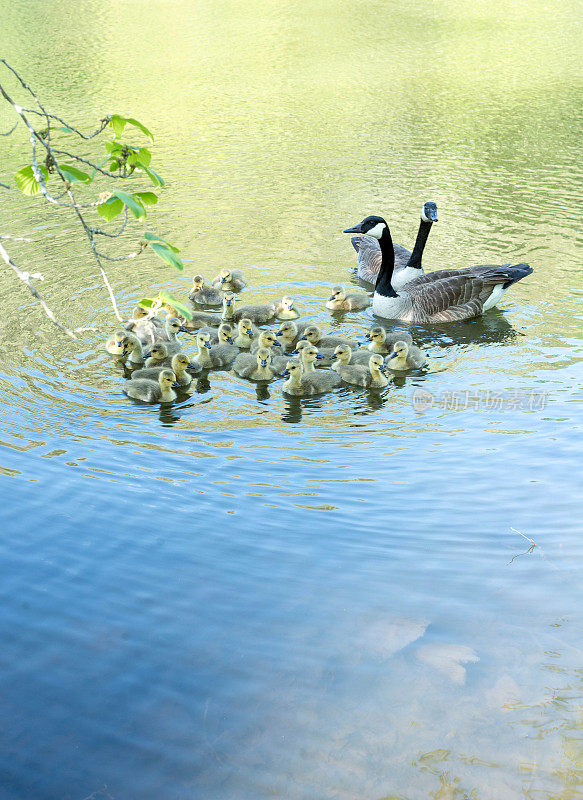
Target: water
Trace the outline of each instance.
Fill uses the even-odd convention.
[[[9,274],[0,287],[3,518],[0,632],[1,800],[245,798],[439,798],[571,800],[581,794],[581,678],[580,288],[576,244],[580,231],[580,6],[574,2],[326,3],[95,2],[42,4],[0,1],[2,54],[20,70],[50,108],[88,130],[106,111],[132,114],[155,130],[154,164],[168,182],[147,226],[180,246],[187,263],[184,275],[165,267],[151,254],[109,269],[124,314],[142,294],[162,288],[184,295],[195,270],[212,277],[224,265],[242,266],[250,281],[249,300],[289,293],[326,328],[363,336],[372,318],[365,312],[334,321],[322,308],[331,284],[352,279],[355,255],[341,230],[371,212],[387,216],[396,242],[412,246],[423,200],[437,201],[439,218],[424,254],[427,268],[526,261],[536,270],[482,320],[412,331],[429,358],[428,372],[395,380],[380,394],[344,389],[322,398],[285,400],[279,381],[262,390],[223,371],[172,408],[138,407],[121,394],[122,377],[102,351],[103,338],[116,327],[105,290],[73,219],[3,191],[2,231],[33,238],[31,243],[6,242],[21,268],[43,273],[45,299],[68,324],[90,328],[77,343],[60,336]],[[26,140],[2,139],[2,182],[27,161]],[[125,234],[115,255],[136,247],[138,223]],[[421,391],[431,393],[423,408],[413,402]],[[2,109],[1,130],[12,123]]]

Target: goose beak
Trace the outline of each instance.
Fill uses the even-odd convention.
[[[438,218],[435,210],[431,209],[430,211],[429,209],[429,217],[432,222],[437,222],[438,220]]]
[[[350,228],[345,229],[343,232],[346,233],[362,233],[362,229],[361,227],[362,223],[360,223]]]

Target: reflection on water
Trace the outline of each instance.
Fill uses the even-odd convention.
[[[372,313],[330,316],[323,306],[333,284],[354,278],[355,253],[341,232],[358,215],[381,213],[390,220],[395,242],[413,246],[421,201],[435,199],[441,216],[423,255],[426,268],[525,261],[536,271],[511,289],[501,308],[471,322],[410,329],[429,359],[427,369],[395,377],[378,393],[343,387],[324,397],[287,397],[282,383],[250,384],[225,371],[202,376],[172,406],[137,406],[121,393],[123,373],[102,351],[103,340],[116,327],[103,288],[71,219],[55,216],[41,203],[3,194],[3,231],[33,239],[10,246],[21,267],[44,274],[43,292],[60,317],[86,329],[77,343],[62,339],[8,277],[0,285],[0,474],[3,486],[0,682],[2,799],[123,798],[298,798],[575,800],[581,796],[581,687],[580,324],[576,295],[580,134],[572,110],[578,101],[579,9],[575,3],[370,3],[360,8],[341,0],[307,10],[301,3],[143,3],[81,2],[72,26],[70,5],[0,1],[6,53],[51,107],[88,128],[108,110],[137,116],[157,132],[154,157],[168,183],[148,224],[181,247],[188,267],[181,275],[144,256],[109,271],[124,314],[144,293],[164,288],[186,296],[195,270],[209,277],[225,265],[243,268],[249,280],[246,302],[292,292],[305,317],[364,341]],[[2,138],[3,166],[25,164],[27,144]],[[119,245],[130,252],[142,230],[135,223]],[[509,402],[515,398],[544,398],[535,404]]]

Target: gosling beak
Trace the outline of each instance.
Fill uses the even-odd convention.
[[[384,364],[379,366],[379,371],[384,374],[388,374],[388,371],[385,365]]]
[[[280,342],[276,340],[276,341],[273,342],[273,345],[279,347],[281,347],[282,346]]]
[[[299,353],[298,349],[294,349],[296,350],[293,350],[291,354],[294,355],[300,354]]]
[[[333,295],[328,298],[329,301],[333,301],[335,298],[335,296]]]
[[[290,373],[288,369],[285,369],[281,374],[286,377],[290,375]]]
[[[345,229],[343,232],[346,233],[362,233],[362,223],[360,223],[350,228]]]
[[[262,359],[261,362],[260,361],[262,367],[266,367],[267,365],[267,361],[266,359]]]
[[[173,382],[172,385],[172,387],[176,389],[180,388],[180,384],[177,382]]]
[[[372,337],[369,332],[365,335],[365,339],[368,341],[372,341]]]
[[[182,325],[181,325],[179,329],[179,331],[184,333],[188,332],[188,329]]]
[[[144,359],[152,357],[151,356],[151,352],[147,352],[149,353],[145,353],[143,357],[144,357]],[[125,350],[124,353],[125,355]]]
[[[253,338],[253,332],[251,331],[247,331],[246,334],[251,338]]]
[[[316,355],[316,359],[324,359],[325,357],[325,356],[319,353]]]
[[[195,363],[189,362],[187,369],[196,369],[197,365]]]
[[[304,334],[303,337],[302,335],[298,341],[301,341],[306,340],[307,342],[307,338]]]
[[[228,336],[230,337],[227,337],[227,341],[229,344],[233,344],[234,343],[232,337]]]

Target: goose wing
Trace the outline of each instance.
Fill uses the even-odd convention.
[[[486,302],[490,297],[496,286],[502,286],[504,290],[514,283],[532,273],[532,268],[524,263],[513,266],[500,266],[482,265],[456,271],[446,270],[431,274],[434,278],[428,282],[420,278],[405,286],[405,292],[410,299],[415,319],[424,319],[436,322],[446,322],[467,319],[480,315]]]
[[[511,266],[510,264],[498,265],[487,264],[483,265],[476,265],[471,267],[460,269],[453,268],[449,269],[437,270],[426,274],[422,274],[406,284],[407,293],[411,288],[430,283],[445,278],[454,277],[460,274],[481,276],[487,271],[494,269],[506,269]]]
[[[373,237],[364,235],[351,237],[351,242],[358,255],[358,266],[357,270],[360,278],[370,283],[376,283],[382,260],[382,255],[379,243],[377,239]],[[410,251],[398,244],[394,244],[395,261],[393,274],[397,273],[405,267],[411,255]]]

